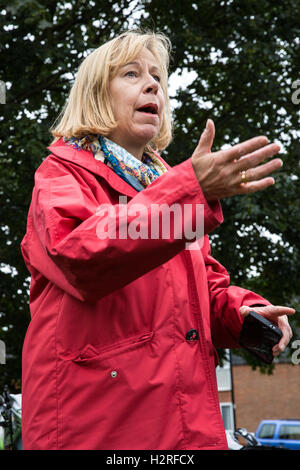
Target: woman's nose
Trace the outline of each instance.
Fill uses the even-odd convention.
[[[158,83],[151,75],[145,84],[145,85],[144,89],[145,93],[152,93],[156,94],[158,90]]]

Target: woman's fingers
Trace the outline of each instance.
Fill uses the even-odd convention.
[[[243,306],[240,308],[240,312],[243,317],[247,316],[251,310],[253,310],[274,323],[276,323],[282,332],[282,337],[278,343],[274,346],[272,350],[275,357],[285,350],[286,347],[289,343],[292,337],[292,330],[289,324],[288,319],[288,315],[292,315],[295,314],[295,309],[289,307],[281,306],[268,305],[263,307],[253,307]]]
[[[235,194],[251,194],[256,192],[261,191],[273,185],[274,185],[275,181],[272,177],[268,177],[262,179],[258,181],[255,181],[244,184],[240,184],[240,186],[238,190],[237,190]]]
[[[257,166],[262,162],[267,159],[277,154],[280,150],[280,145],[272,143],[266,146],[241,158],[235,162],[237,171],[244,171]]]
[[[279,152],[280,148],[278,144],[268,144],[268,140],[266,136],[258,136],[236,145],[228,149],[211,153],[215,132],[214,122],[209,119],[192,156],[192,162],[195,173],[207,201],[214,200],[241,194],[248,194],[263,190],[274,184],[274,178],[268,176],[273,172],[279,169],[283,164],[281,158],[274,159],[269,162],[262,163],[267,159]]]
[[[287,316],[285,314],[284,316],[278,317],[278,326],[282,332],[282,337],[278,344],[273,347],[273,353],[276,357],[278,355],[285,350],[286,347],[289,343],[293,335],[292,330],[288,322]]]
[[[232,147],[228,149],[219,151],[218,152],[223,154],[224,161],[230,161],[239,160],[240,158],[264,147],[268,144],[268,139],[264,136],[258,136],[260,137],[255,137],[248,140],[244,142],[237,144]]]
[[[273,319],[278,317],[282,315],[291,315],[295,314],[295,309],[290,307],[282,306],[269,305],[256,307],[246,306],[244,305],[240,307],[240,312],[242,316],[246,316],[249,312],[253,310],[267,318],[271,319],[270,316]]]
[[[280,159],[274,159],[272,161],[254,168],[253,169],[251,168],[247,170],[245,175],[246,181],[250,181],[248,182],[259,180],[263,178],[268,176],[271,173],[281,168],[283,164],[282,160]]]
[[[250,168],[246,170],[245,171],[245,179],[244,183],[248,183],[254,181],[258,181],[269,176],[270,174],[279,169],[282,167],[283,163],[281,159],[275,159],[271,161],[254,168]],[[237,172],[235,176],[235,180],[237,184],[242,183],[242,179],[241,172]]]
[[[282,167],[283,163],[281,159],[277,158],[263,164],[260,163],[276,154],[280,150],[280,146],[277,144],[269,144],[267,146],[240,158],[241,159],[232,163],[232,168],[235,172],[233,182],[237,187],[237,194],[250,194],[267,188],[275,183],[274,179],[268,176],[272,173]],[[244,173],[244,182],[242,176],[242,170]]]
[[[211,150],[213,143],[215,135],[215,129],[214,122],[210,119],[208,119],[205,130],[203,132],[199,140],[199,142],[196,149],[197,153],[197,156],[201,157],[201,156],[211,152]]]

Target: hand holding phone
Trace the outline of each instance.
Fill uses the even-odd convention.
[[[267,364],[271,364],[273,360],[273,354],[272,349],[280,340],[282,336],[282,331],[273,323],[254,311],[250,311],[248,315],[244,319],[239,339],[239,344],[244,348]]]

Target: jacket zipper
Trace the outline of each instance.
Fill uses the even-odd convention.
[[[186,261],[188,279],[189,281],[189,287],[191,298],[191,304],[198,324],[200,349],[203,355],[204,361],[203,361],[205,373],[208,380],[208,388],[211,393],[211,399],[215,407],[218,416],[220,412],[218,394],[214,384],[209,363],[209,356],[205,342],[204,327],[201,312],[194,271],[191,255],[187,250],[183,250],[184,257]],[[223,426],[220,419],[218,423],[220,427],[220,435],[223,434]]]

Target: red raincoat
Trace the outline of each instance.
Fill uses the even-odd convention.
[[[190,158],[174,167],[167,172],[142,191],[137,192],[105,164],[94,159],[92,153],[67,146],[61,139],[49,148],[51,152],[37,170],[25,237],[21,245],[23,257],[31,275],[30,303],[31,317],[23,348],[22,407],[22,429],[24,449],[227,449],[227,444],[219,406],[215,369],[216,361],[215,347],[236,347],[242,321],[238,312],[240,305],[269,304],[259,296],[241,288],[230,286],[228,273],[211,255],[207,234],[222,222],[222,211],[219,202],[207,204],[195,175]],[[127,197],[128,208],[134,203],[140,203],[151,212],[153,204],[204,204],[205,234],[202,250],[185,249],[186,240],[175,238],[174,233],[167,239],[141,239],[99,238],[99,206],[105,203],[119,207],[119,196]],[[182,223],[174,215],[175,227]]]

